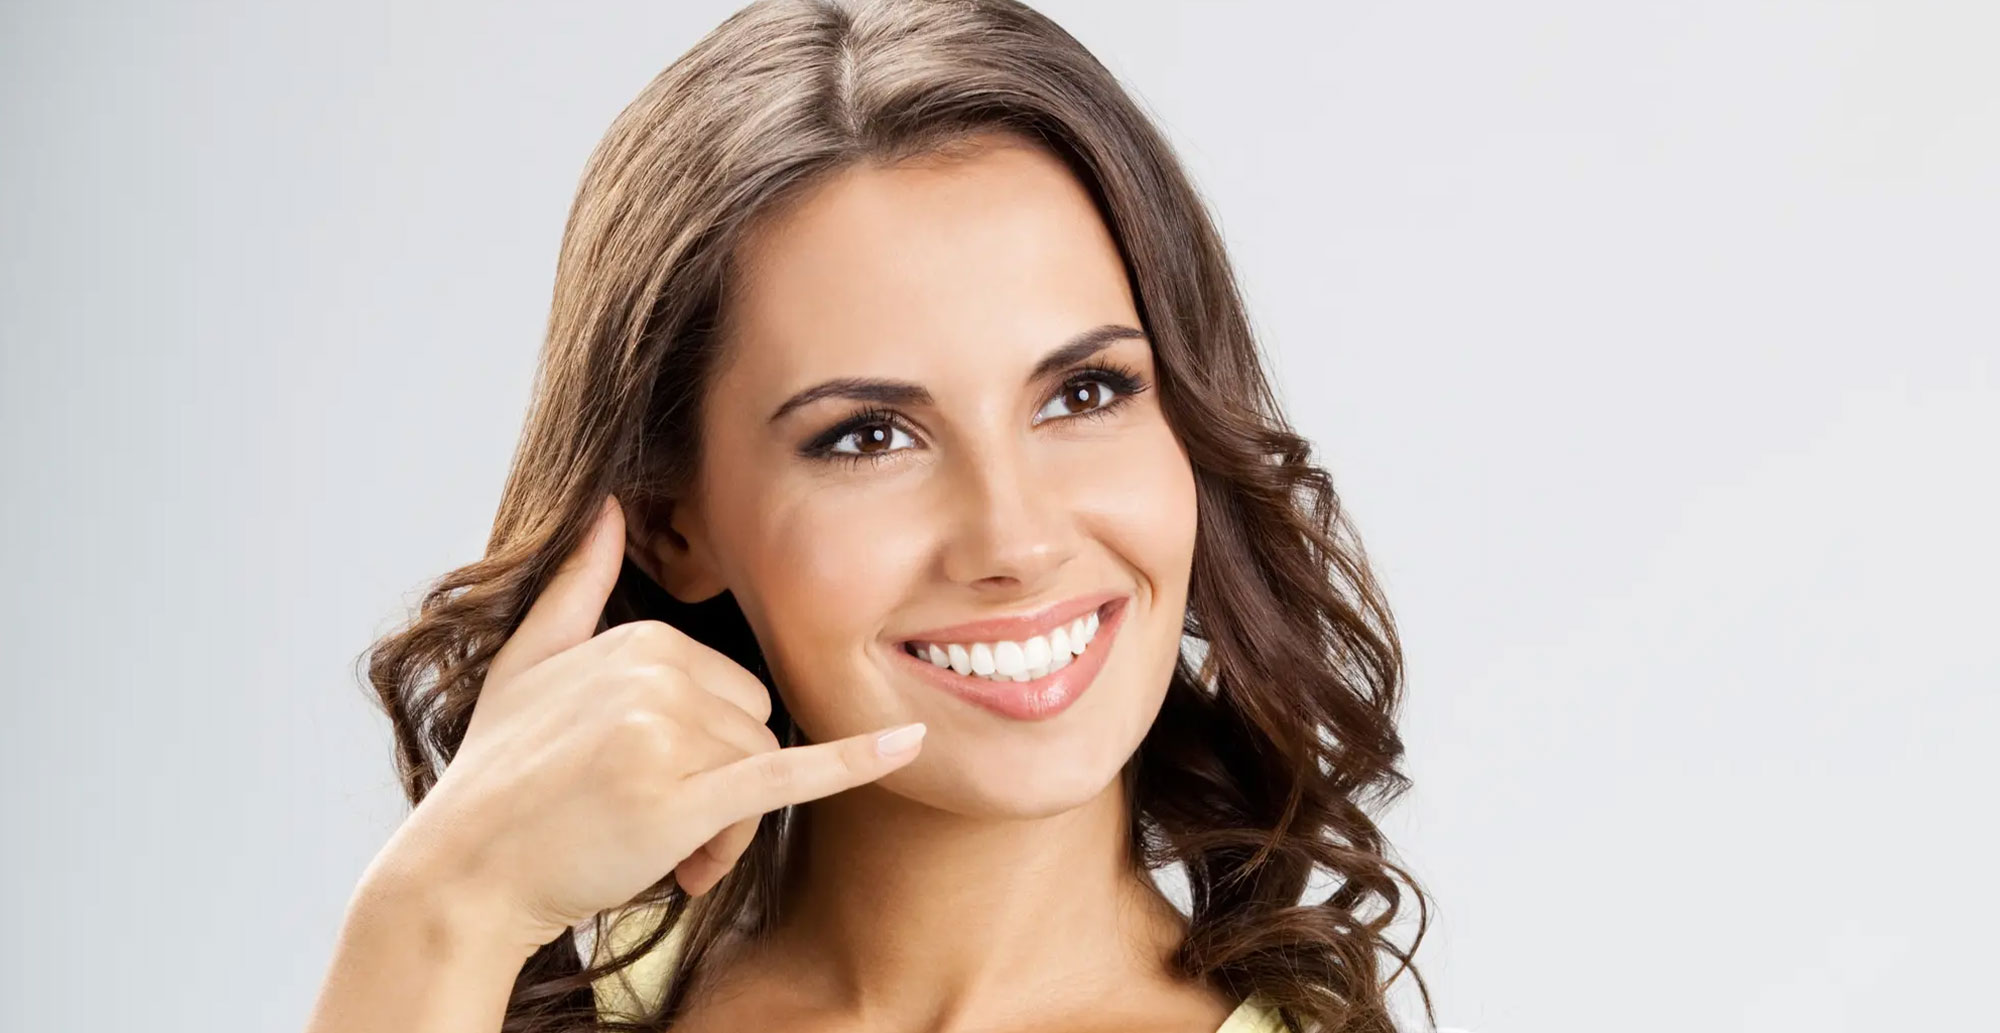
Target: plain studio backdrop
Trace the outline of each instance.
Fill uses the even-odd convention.
[[[2000,6],[1980,0],[1755,0],[1190,3],[1050,1],[1041,5],[1116,71],[1171,136],[1222,225],[1290,412],[1330,468],[1397,611],[1408,657],[1407,743],[1415,790],[1384,817],[1394,842],[1440,904],[1422,959],[1445,1025],[1490,1033],[1991,1028],[1993,970],[2000,470]],[[5,583],[0,1029],[282,1030],[303,1026],[353,882],[402,814],[385,722],[368,704],[352,661],[441,572],[479,557],[528,397],[564,218],[588,152],[622,105],[737,3],[10,3],[0,13],[0,412]]]

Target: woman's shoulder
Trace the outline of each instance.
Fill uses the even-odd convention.
[[[1276,1009],[1270,1007],[1257,997],[1253,995],[1229,1015],[1215,1033],[1287,1033]]]
[[[599,1016],[636,1021],[653,1011],[664,998],[675,958],[679,953],[687,927],[683,924],[670,931],[662,942],[638,958],[632,965],[593,980],[593,994]],[[619,953],[627,953],[645,938],[659,922],[663,911],[658,907],[629,909],[607,915],[605,942],[594,942],[591,947],[595,964],[611,958],[613,948]]]
[[[599,977],[592,985],[599,1016],[636,1021],[657,1008],[667,989],[673,962],[683,944],[686,926],[673,929],[662,941],[627,968]],[[1237,1007],[1215,1033],[1286,1033],[1275,1009],[1254,996]],[[627,952],[650,932],[659,919],[658,910],[628,910],[611,917],[607,924],[608,947]],[[604,945],[592,944],[593,956],[600,962],[610,956]]]

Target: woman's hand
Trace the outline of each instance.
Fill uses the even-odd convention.
[[[420,871],[469,893],[476,906],[502,910],[483,917],[524,938],[516,945],[528,953],[599,911],[623,905],[671,871],[692,895],[712,889],[746,848],[763,813],[874,781],[913,759],[924,730],[920,724],[803,747],[783,748],[765,725],[772,704],[763,683],[742,667],[663,622],[641,620],[594,633],[621,566],[625,544],[623,509],[609,497],[592,530],[553,578],[491,663],[461,748],[438,782],[385,848],[401,871]]]

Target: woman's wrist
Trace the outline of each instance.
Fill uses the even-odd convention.
[[[393,856],[379,856],[357,885],[341,928],[332,964],[307,1033],[352,1033],[391,1028],[416,1033],[490,1033],[499,1029],[523,962],[533,952],[508,935],[505,917],[448,881],[428,877]]]
[[[421,852],[391,849],[377,856],[363,876],[350,902],[348,921],[371,923],[413,938],[428,949],[491,964],[510,965],[515,972],[541,945],[525,934],[525,924],[517,919],[494,894],[486,892],[463,872],[421,858]]]

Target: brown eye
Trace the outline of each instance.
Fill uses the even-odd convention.
[[[857,451],[863,454],[871,454],[882,451],[887,451],[893,442],[894,429],[886,424],[873,424],[857,429],[854,433],[857,443]]]
[[[835,457],[850,460],[886,458],[915,446],[914,436],[901,425],[896,418],[872,410],[860,413],[830,430],[801,450],[802,454],[812,458]]]
[[[1039,415],[1042,419],[1071,417],[1089,417],[1107,413],[1118,405],[1132,389],[1107,379],[1105,373],[1093,372],[1071,380],[1063,386],[1061,392],[1052,398]]]
[[[1067,399],[1075,408],[1092,408],[1102,403],[1106,393],[1105,385],[1095,382],[1080,382],[1069,387],[1066,394]]]

